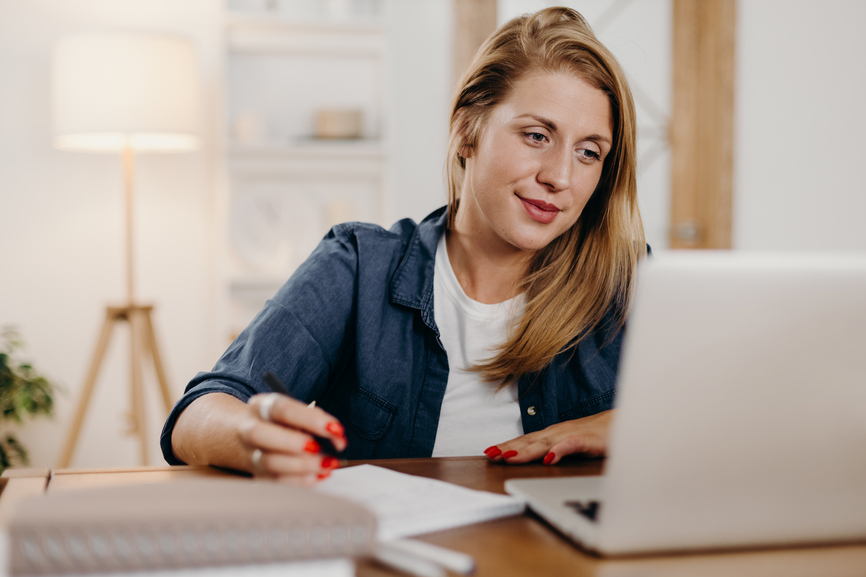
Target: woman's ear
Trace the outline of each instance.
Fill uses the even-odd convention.
[[[460,148],[459,152],[459,156],[464,159],[471,158],[473,150],[473,147],[472,147],[468,145],[464,145]]]

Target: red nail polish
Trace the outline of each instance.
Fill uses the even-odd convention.
[[[555,454],[551,452],[550,452],[544,457],[543,461],[544,465],[548,465],[554,460],[555,456]]]
[[[515,456],[518,454],[517,451],[511,450],[509,450],[502,454],[502,458],[507,459]]]
[[[345,437],[345,433],[344,429],[340,423],[334,422],[329,422],[325,427],[327,431],[336,436],[344,438]]]
[[[317,477],[319,480],[323,480],[329,477],[331,473],[330,471],[326,471],[318,474]]]
[[[321,462],[321,467],[326,469],[337,468],[339,465],[339,461],[337,458],[330,456],[324,456]]]
[[[489,458],[494,458],[498,456],[502,453],[500,449],[498,447],[494,446],[489,448],[485,451],[486,456]]]
[[[308,440],[304,447],[304,451],[311,453],[320,453],[321,449],[318,443],[313,440]]]

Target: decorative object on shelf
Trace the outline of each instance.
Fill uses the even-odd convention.
[[[315,135],[318,138],[329,139],[357,139],[361,137],[362,131],[362,122],[363,114],[361,109],[341,109],[329,108],[316,110],[315,127]]]
[[[16,351],[23,348],[24,344],[17,330],[5,326],[0,332],[0,419],[4,425],[11,423],[21,423],[25,417],[42,415],[53,416],[54,398],[57,387],[36,371],[32,364],[18,359]],[[14,434],[4,433],[0,441],[0,472],[10,466],[30,464],[26,448],[19,442]]]
[[[134,162],[136,153],[163,153],[193,151],[199,147],[198,128],[199,105],[196,56],[194,46],[186,39],[171,35],[135,33],[92,33],[66,36],[55,45],[53,66],[54,145],[59,149],[84,152],[118,153],[122,155],[125,194],[126,262],[126,303],[122,306],[108,306],[102,330],[83,390],[58,463],[59,468],[68,468],[92,391],[116,323],[128,321],[131,337],[132,433],[140,438],[142,464],[147,464],[147,438],[142,371],[143,357],[151,357],[167,413],[173,404],[163,368],[151,319],[153,305],[137,303],[134,292]]]

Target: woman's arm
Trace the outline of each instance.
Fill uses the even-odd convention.
[[[353,242],[353,228],[340,226],[333,229],[241,334],[235,339],[210,372],[196,374],[166,421],[161,440],[164,457],[171,464],[209,464],[276,477],[296,474],[310,482],[337,460],[319,455],[313,449],[311,433],[327,438],[342,438],[342,428],[334,417],[319,409],[307,409],[306,404],[286,397],[273,405],[271,422],[262,420],[257,411],[261,394],[270,391],[263,379],[265,372],[272,372],[287,385],[293,398],[309,400],[325,397],[331,372],[351,350],[348,328],[353,322],[356,307],[357,251]],[[329,433],[323,428],[329,423],[341,434]],[[335,442],[339,450],[346,447],[343,440]]]
[[[285,396],[279,396],[269,411],[270,420],[263,420],[260,414],[261,401],[268,395],[254,395],[247,404],[227,394],[211,393],[197,398],[179,416],[172,432],[171,443],[175,456],[189,465],[211,465],[246,471],[256,475],[305,484],[312,484],[328,475],[338,464],[337,458],[322,455],[312,434],[330,439],[339,452],[346,448],[346,441],[342,427],[335,418],[318,408],[309,408],[304,404]],[[253,454],[258,450],[260,454],[256,462]]]
[[[548,465],[557,463],[564,456],[571,454],[580,454],[590,457],[606,456],[608,436],[613,410],[608,410],[593,415],[556,424],[540,431],[524,435],[503,443],[488,448],[485,453],[491,461],[502,461],[514,464],[524,463],[543,458],[543,462]]]

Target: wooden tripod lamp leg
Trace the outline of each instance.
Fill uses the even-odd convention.
[[[166,411],[166,416],[171,410],[174,403],[172,399],[159,351],[151,316],[151,308],[147,307],[143,316],[146,334],[144,340],[149,349],[153,362],[162,397]]]
[[[128,318],[130,326],[131,343],[131,399],[133,419],[135,423],[134,432],[139,438],[141,454],[141,465],[148,466],[147,435],[147,427],[144,394],[142,380],[142,355],[144,344],[143,310],[139,308],[131,308]]]
[[[115,309],[109,308],[106,311],[106,317],[88,373],[81,396],[62,451],[57,465],[58,469],[68,468],[77,441],[93,388],[95,383],[111,337],[114,325],[118,319]]]

